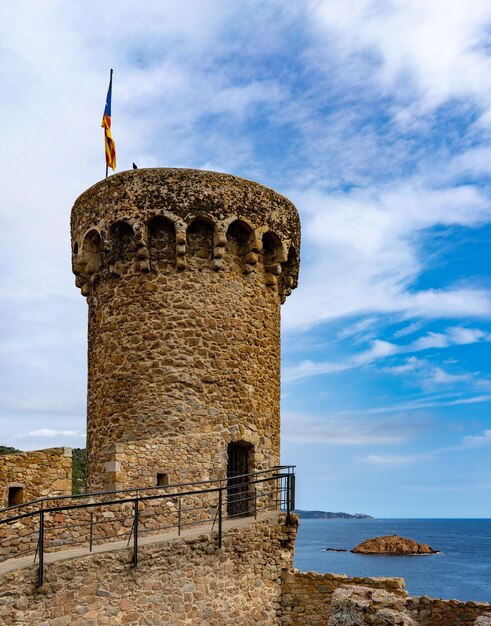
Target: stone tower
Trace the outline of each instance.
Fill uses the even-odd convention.
[[[87,435],[89,490],[160,484],[224,477],[234,462],[240,472],[271,468],[280,462],[280,305],[298,282],[300,227],[297,210],[286,198],[260,184],[222,173],[182,169],[142,169],[116,174],[94,185],[77,199],[72,210],[71,225],[73,272],[89,307],[88,353],[88,402]]]

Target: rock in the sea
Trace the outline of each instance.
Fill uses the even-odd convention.
[[[411,539],[402,537],[395,535],[389,535],[367,539],[351,550],[355,553],[385,555],[399,555],[404,556],[428,554],[434,554],[438,552],[432,549],[429,545],[417,542]]]

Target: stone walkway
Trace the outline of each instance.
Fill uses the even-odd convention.
[[[94,546],[91,553],[87,547],[45,553],[44,558],[45,564],[81,557],[89,557],[93,555],[116,550],[132,550],[132,540],[128,547],[127,540],[115,541]],[[192,539],[204,534],[211,534],[211,523],[182,530],[179,537],[177,529],[165,533],[139,537],[138,544],[142,546],[161,543],[179,539]],[[276,518],[283,513],[277,511],[258,512],[257,519],[249,517],[223,521],[223,532],[232,529],[241,528],[250,524]],[[0,576],[7,573],[29,567],[33,565],[33,554],[22,557],[9,559],[0,563]]]

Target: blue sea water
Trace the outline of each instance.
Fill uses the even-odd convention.
[[[377,519],[357,520],[301,519],[296,544],[294,566],[303,571],[330,572],[358,576],[397,576],[405,579],[407,589],[411,595],[427,595],[440,598],[491,602],[491,519]],[[367,538],[394,533],[428,544],[441,554],[418,556],[383,556],[354,554],[350,552],[328,552],[325,548],[343,548],[349,550]]]

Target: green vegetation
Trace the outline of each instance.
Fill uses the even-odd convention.
[[[72,451],[72,493],[75,495],[86,492],[86,449],[74,448]]]
[[[0,445],[0,456],[9,454],[21,452],[21,451],[13,447]]]

